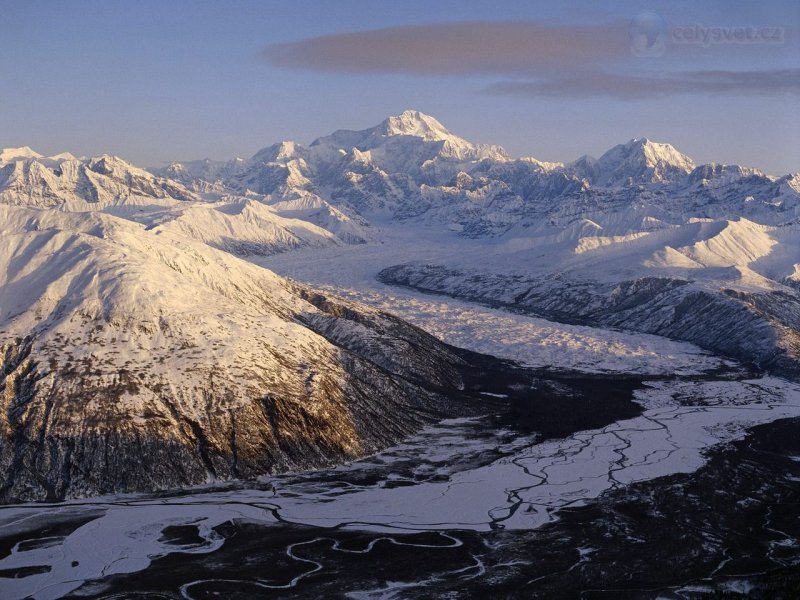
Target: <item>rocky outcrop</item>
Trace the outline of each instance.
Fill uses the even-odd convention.
[[[123,372],[116,381],[106,384],[91,376],[91,365],[86,366],[87,372],[48,372],[31,354],[33,342],[29,338],[5,345],[2,386],[2,434],[0,438],[0,467],[2,471],[1,500],[7,502],[26,500],[58,501],[65,498],[116,492],[146,491],[330,465],[368,454],[397,442],[424,425],[442,417],[469,413],[474,407],[465,396],[460,403],[453,388],[449,395],[438,386],[404,378],[404,370],[393,373],[350,351],[340,350],[334,356],[345,377],[332,377],[321,364],[309,377],[308,397],[299,396],[290,386],[274,386],[244,402],[234,400],[230,389],[209,379],[207,388],[196,392],[206,407],[200,414],[187,414],[183,402],[164,379]],[[462,360],[438,346],[442,360],[429,365],[459,383]]]

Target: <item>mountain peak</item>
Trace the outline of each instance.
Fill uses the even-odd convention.
[[[631,139],[626,143],[615,146],[603,154],[600,158],[595,160],[590,157],[583,157],[573,164],[573,168],[577,169],[581,175],[588,178],[593,185],[609,186],[623,184],[627,182],[643,183],[673,181],[684,177],[696,167],[694,161],[667,143],[654,142],[645,137]]]
[[[310,146],[328,146],[348,151],[355,148],[362,152],[381,149],[381,153],[372,153],[370,160],[375,160],[378,154],[384,157],[379,159],[382,168],[405,170],[409,165],[409,160],[418,167],[435,156],[453,158],[463,160],[478,160],[486,158],[497,160],[508,160],[508,154],[499,146],[473,143],[452,133],[433,117],[416,110],[406,110],[398,115],[389,117],[374,127],[359,131],[339,130],[328,136],[316,139]],[[387,153],[395,156],[388,158]]]
[[[109,175],[115,171],[125,172],[126,171],[132,171],[141,172],[142,170],[135,167],[126,161],[114,155],[106,154],[96,156],[92,157],[88,160],[87,165],[88,169],[101,174]]]
[[[671,165],[688,173],[696,166],[692,159],[680,152],[671,144],[655,142],[645,137],[635,138],[622,146],[628,155],[637,155],[643,159],[648,166],[652,167],[660,162]],[[613,152],[618,146],[603,155],[603,157]]]
[[[14,148],[13,147],[0,149],[0,162],[10,162],[18,160],[33,159],[42,158],[43,156],[26,145],[22,147]]]
[[[450,141],[462,145],[468,142],[451,133],[436,118],[415,110],[406,110],[398,115],[388,117],[377,125],[364,130],[339,130],[328,136],[319,138],[313,142],[312,146],[328,144],[348,149],[357,148],[363,151],[385,143],[387,138],[404,137],[414,137],[426,142]]]
[[[436,119],[419,111],[413,110],[406,110],[399,115],[390,117],[385,120],[378,126],[382,133],[387,136],[400,135],[408,135],[422,138],[429,141],[437,141],[452,138],[453,134],[448,130]]]
[[[257,162],[273,162],[284,159],[296,158],[301,148],[298,144],[293,141],[283,141],[261,149],[250,159]]]

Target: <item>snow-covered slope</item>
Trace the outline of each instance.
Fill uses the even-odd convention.
[[[272,210],[279,215],[288,218],[301,220],[313,224],[329,232],[345,243],[352,244],[361,244],[372,238],[369,223],[358,215],[348,214],[330,204],[315,194],[303,191],[298,191],[281,198],[270,199],[269,205]]]
[[[103,213],[54,211],[0,205],[3,235],[0,241],[0,314],[2,409],[0,413],[0,499],[57,499],[101,492],[154,489],[321,465],[365,454],[398,440],[437,415],[457,413],[465,408],[426,387],[456,390],[461,384],[462,357],[423,332],[374,310],[352,304],[340,305],[253,265],[192,240],[168,226],[152,228]]]
[[[216,202],[183,203],[158,210],[145,210],[124,206],[108,209],[104,212],[117,215],[143,224],[158,234],[168,232],[188,237],[239,256],[269,255],[305,247],[321,247],[336,246],[344,243],[335,234],[306,220],[280,216],[273,208],[255,200],[232,197],[228,197]]]

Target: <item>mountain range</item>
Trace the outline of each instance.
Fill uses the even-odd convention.
[[[3,408],[0,412],[1,500],[52,499],[116,491],[149,490],[323,465],[367,454],[397,441],[435,418],[472,411],[465,376],[477,359],[394,317],[361,304],[337,299],[264,268],[274,254],[351,248],[365,254],[402,231],[405,244],[373,274],[384,282],[507,308],[562,322],[651,333],[696,344],[708,350],[794,378],[800,373],[800,174],[774,176],[746,166],[696,163],[670,145],[639,138],[613,147],[597,159],[585,156],[566,164],[510,156],[502,147],[468,142],[422,112],[406,111],[364,131],[341,130],[305,145],[287,141],[268,146],[249,159],[180,161],[149,171],[115,157],[43,156],[26,147],[0,151],[0,213],[2,220],[0,303]],[[453,249],[430,260],[423,251],[431,238]]]

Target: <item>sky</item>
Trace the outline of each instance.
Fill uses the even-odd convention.
[[[261,148],[289,138],[304,144],[338,129],[363,129],[410,108],[433,115],[453,132],[474,142],[502,144],[513,156],[533,156],[541,160],[571,161],[586,153],[597,156],[614,145],[638,136],[671,143],[699,163],[718,162],[755,166],[775,175],[800,171],[800,6],[796,0],[726,1],[452,1],[227,1],[48,1],[0,0],[0,147],[29,146],[47,155],[67,151],[77,155],[115,154],[141,166],[159,166],[176,159],[249,157]]]

